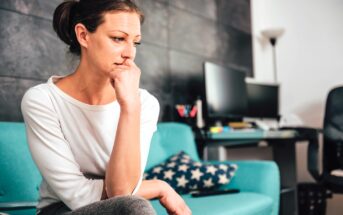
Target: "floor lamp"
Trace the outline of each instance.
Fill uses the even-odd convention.
[[[280,38],[284,33],[284,29],[282,28],[270,28],[272,29],[267,29],[262,31],[261,34],[268,39],[271,45],[272,45],[273,51],[273,58],[274,76],[274,82],[277,82],[277,68],[276,51],[276,43],[279,37]]]

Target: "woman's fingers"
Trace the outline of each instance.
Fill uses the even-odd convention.
[[[140,70],[133,61],[132,59],[126,59],[123,63],[119,65],[115,65],[112,70],[109,74],[110,80],[111,78],[111,83],[116,93],[117,99],[121,107],[131,107],[129,106],[136,107],[139,103],[139,83],[141,71]]]
[[[125,65],[131,67],[136,64],[134,62],[132,59],[127,58],[126,60],[125,58],[125,62],[124,60],[123,65]]]
[[[188,206],[187,205],[182,198],[179,199],[182,200],[178,203],[180,204],[175,207],[175,211],[173,211],[169,214],[178,215],[191,215],[192,213]]]

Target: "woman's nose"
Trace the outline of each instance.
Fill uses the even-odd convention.
[[[122,53],[122,57],[125,58],[134,59],[135,55],[135,48],[134,44],[129,43],[127,44],[126,44]]]

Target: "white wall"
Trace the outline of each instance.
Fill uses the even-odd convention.
[[[339,85],[343,85],[343,1],[339,0],[252,0],[252,13],[254,60],[254,70],[256,79],[263,81],[273,81],[273,76],[272,51],[269,43],[260,34],[261,30],[272,27],[281,27],[285,29],[285,34],[279,39],[276,47],[277,53],[277,60],[278,76],[281,87],[281,101],[280,111],[282,115],[289,116],[294,113],[303,121],[304,125],[315,127],[321,127],[322,125],[325,101],[328,91],[335,86]],[[298,168],[298,181],[312,181],[306,170],[306,144],[298,144],[297,148]],[[328,210],[328,215],[339,214],[343,214],[343,194],[329,201]]]

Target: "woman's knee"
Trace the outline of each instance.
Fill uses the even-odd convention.
[[[139,215],[143,214],[144,215],[156,215],[156,213],[149,201],[141,197],[133,195],[129,195],[131,196],[124,196],[114,197],[113,200],[115,203],[116,207],[116,212],[118,212],[118,214]]]

